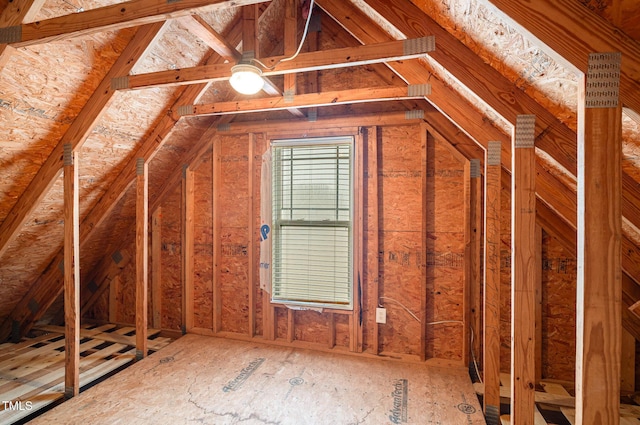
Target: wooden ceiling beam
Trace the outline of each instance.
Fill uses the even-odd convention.
[[[36,22],[4,27],[0,28],[0,43],[6,43],[16,47],[22,47],[54,41],[64,40],[70,38],[99,32],[116,30],[158,22],[191,14],[195,10],[203,8],[210,11],[264,2],[269,0],[194,0],[174,2],[163,0],[132,0],[86,11],[62,16]]]
[[[114,91],[110,89],[111,80],[114,76],[129,72],[159,35],[164,24],[158,23],[141,27],[91,96],[37,173],[29,185],[20,197],[0,226],[0,258],[17,235],[22,226],[47,193],[62,171],[63,159],[63,146],[70,143],[75,151],[79,149],[83,144],[104,112],[108,107],[113,98]]]
[[[268,76],[348,67],[418,58],[433,50],[433,38],[429,37],[424,38],[386,42],[356,47],[342,48],[325,51],[301,53],[293,60],[285,62],[280,62],[286,56],[279,56],[261,59],[267,68],[263,70],[263,76]],[[163,86],[170,86],[228,80],[231,74],[232,64],[220,64],[134,75],[124,75],[113,80],[112,86],[119,89],[138,89]]]
[[[288,109],[292,107],[303,108],[372,102],[403,100],[408,99],[421,99],[428,94],[428,84],[420,87],[411,86],[405,87],[385,87],[369,88],[365,90],[357,89],[295,95],[290,98],[284,97],[271,97],[237,101],[219,102],[211,104],[186,106],[179,107],[179,113],[184,116],[219,115],[262,112]],[[184,109],[191,109],[189,112]]]
[[[640,113],[640,43],[627,35],[579,1],[575,0],[538,0],[534,2],[521,0],[490,0],[515,26],[531,34],[551,49],[555,59],[561,63],[571,65],[581,72],[586,72],[589,54],[595,52],[621,52],[622,56],[620,99],[624,105]]]

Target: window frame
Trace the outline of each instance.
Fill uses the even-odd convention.
[[[274,245],[271,271],[272,277],[271,303],[296,306],[303,308],[316,308],[334,310],[353,311],[355,305],[354,301],[355,297],[354,291],[356,271],[355,257],[356,253],[356,154],[356,138],[352,135],[342,135],[338,136],[316,136],[305,138],[296,138],[276,139],[271,141],[270,147],[272,151],[272,182],[271,186],[272,194],[272,244]],[[349,145],[349,219],[347,223],[348,233],[348,248],[349,252],[348,267],[348,303],[308,301],[293,299],[289,299],[285,297],[277,297],[275,288],[277,279],[276,274],[278,270],[276,249],[277,241],[281,234],[280,215],[276,213],[278,209],[276,191],[279,183],[276,175],[278,167],[276,163],[279,159],[275,149],[282,148],[290,148],[316,146],[336,146],[339,145]],[[326,224],[319,225],[317,222],[309,221],[309,225],[315,227],[326,227]],[[344,228],[344,224],[329,227]],[[344,223],[344,221],[336,220],[332,223]],[[336,212],[340,206],[336,205]]]

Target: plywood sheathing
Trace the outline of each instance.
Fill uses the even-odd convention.
[[[198,219],[194,220],[194,269],[193,284],[194,290],[193,299],[198,308],[194,310],[194,317],[193,322],[195,327],[207,329],[213,329],[213,264],[212,205],[212,151],[208,151],[200,160],[200,164],[194,171],[194,216]]]
[[[377,424],[389,422],[458,424],[463,423],[481,425],[485,422],[468,376],[464,370],[429,367],[364,359],[332,353],[314,353],[299,349],[258,345],[254,343],[214,339],[195,335],[186,335],[161,351],[121,372],[116,380],[107,380],[38,418],[33,423],[98,421],[152,423],[160,417],[167,422],[181,423],[188,420],[210,423],[234,423],[238,422],[292,424],[317,423],[345,423]]]

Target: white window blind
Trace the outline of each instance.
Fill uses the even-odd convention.
[[[272,299],[276,301],[351,309],[352,289],[352,138],[325,138],[273,142],[273,228]]]

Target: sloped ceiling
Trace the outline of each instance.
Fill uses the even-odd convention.
[[[111,83],[118,77],[185,70],[206,65],[234,63],[249,40],[243,41],[243,7],[257,10],[257,49],[263,57],[282,55],[285,0],[190,2],[195,8],[147,0],[124,3],[83,0],[17,0],[1,3],[0,44],[0,127],[4,133],[0,145],[0,340],[25,331],[58,299],[62,286],[62,147],[70,143],[79,153],[80,182],[81,266],[83,281],[88,282],[133,233],[135,161],[139,156],[149,161],[151,202],[157,202],[167,188],[177,183],[182,165],[195,159],[221,124],[267,120],[306,120],[305,109],[235,115],[182,117],[177,112],[180,106],[239,100],[225,81],[201,81],[187,85],[164,85],[136,90],[115,90]],[[510,135],[516,115],[529,112],[537,116],[539,222],[569,248],[575,250],[576,199],[576,131],[577,87],[588,51],[623,51],[623,186],[625,301],[628,308],[638,301],[640,269],[640,6],[634,0],[543,0],[536,2],[497,0],[316,0],[313,14],[321,17],[322,30],[332,33],[334,42],[317,46],[320,51],[435,35],[437,50],[421,58],[355,68],[321,71],[353,82],[358,72],[376,73],[380,86],[431,83],[433,93],[425,99],[319,108],[318,117],[424,109],[426,119],[467,157],[482,159],[488,140],[504,141],[503,168],[510,168]],[[282,96],[284,77],[274,75],[271,88],[253,99]],[[625,327],[640,339],[640,321],[632,310],[626,312]],[[322,92],[345,88],[322,86]],[[302,32],[301,16],[297,28]]]

